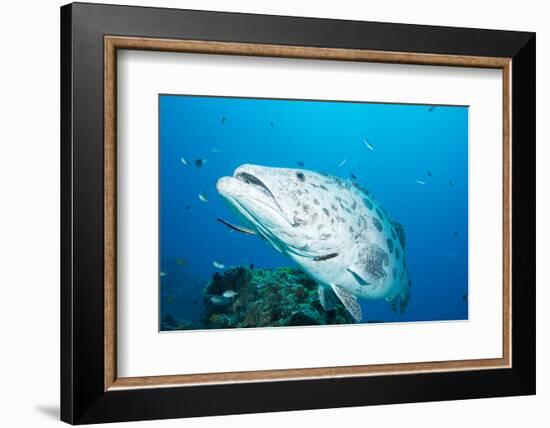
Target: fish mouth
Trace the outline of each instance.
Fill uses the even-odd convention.
[[[283,227],[288,224],[288,220],[284,215],[282,210],[274,195],[264,180],[260,178],[262,171],[255,171],[256,167],[252,165],[243,165],[234,171],[232,176],[221,177],[216,184],[217,191],[224,198],[257,232],[277,249],[281,251],[277,237],[273,230]]]
[[[272,202],[280,213],[282,216],[283,211],[277,200],[275,196],[267,185],[256,175],[252,173],[247,171],[242,171],[243,167],[239,167],[234,173],[234,178],[240,182],[244,183],[254,189],[260,192],[264,195],[268,197],[268,200]]]
[[[290,223],[276,196],[278,188],[276,183],[271,183],[268,168],[250,164],[243,164],[236,169],[230,177],[222,177],[218,180],[216,185],[218,193],[224,198],[253,224],[257,230],[266,234],[271,227],[279,227]]]
[[[267,196],[271,198],[276,202],[275,197],[271,191],[264,182],[257,177],[250,173],[246,172],[237,172],[233,177],[246,184],[251,186],[260,191]]]

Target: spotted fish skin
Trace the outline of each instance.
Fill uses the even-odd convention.
[[[277,168],[245,164],[236,169],[232,177],[223,177],[217,181],[217,189],[221,196],[242,215],[247,222],[276,249],[296,262],[299,267],[322,286],[330,286],[341,300],[351,301],[355,297],[370,299],[386,299],[392,307],[397,307],[397,298],[404,307],[408,301],[409,278],[406,260],[405,235],[403,227],[391,218],[379,202],[364,188],[355,181],[344,180],[338,177],[303,169]],[[355,305],[346,305],[351,312]]]

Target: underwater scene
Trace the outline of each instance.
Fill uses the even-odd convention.
[[[458,320],[468,320],[468,107],[314,100],[268,99],[160,94],[159,99],[159,325],[160,331]]]

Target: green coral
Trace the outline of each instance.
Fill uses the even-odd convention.
[[[273,269],[255,269],[239,266],[214,274],[204,291],[204,304],[205,308],[200,324],[194,328],[235,328],[258,327],[295,326],[337,324],[349,324],[354,322],[353,318],[339,302],[334,310],[326,311],[321,307],[317,291],[317,284],[301,271],[290,267],[285,267]],[[211,299],[216,296],[222,296],[228,289],[238,293],[233,298],[216,303]]]

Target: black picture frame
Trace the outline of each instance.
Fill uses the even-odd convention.
[[[535,386],[535,42],[535,33],[260,15],[75,3],[61,7],[61,420],[76,424],[356,406],[535,394]],[[512,216],[512,367],[503,369],[439,372],[355,377],[134,389],[104,391],[104,147],[104,35],[356,49],[435,54],[501,57],[512,59]]]

